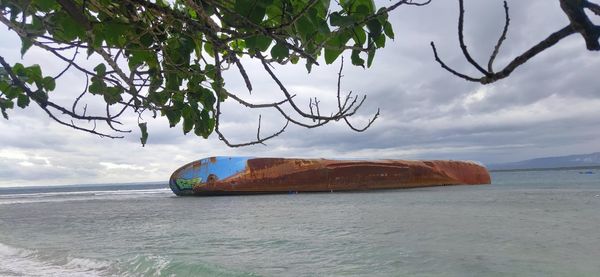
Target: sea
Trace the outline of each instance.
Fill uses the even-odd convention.
[[[175,197],[165,183],[143,184],[118,184],[0,189],[0,276],[600,276],[600,169],[553,170],[492,172],[492,184],[479,186],[451,186],[385,191],[283,194],[275,195],[201,197]]]

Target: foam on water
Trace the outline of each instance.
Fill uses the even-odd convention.
[[[42,259],[37,251],[17,248],[0,243],[0,276],[58,276],[73,277],[94,276],[105,275],[110,266],[109,262],[88,259],[76,258],[65,258],[62,263],[57,263]]]
[[[181,262],[175,262],[163,256],[155,255],[136,255],[121,261],[112,262],[86,258],[43,254],[38,251],[18,248],[0,243],[0,276],[19,276],[44,277],[48,276],[67,277],[120,276],[124,277],[143,276],[257,276],[252,273],[237,272],[209,264],[188,264]]]

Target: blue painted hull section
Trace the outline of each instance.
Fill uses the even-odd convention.
[[[253,157],[233,157],[223,156],[221,157],[214,157],[198,160],[185,165],[173,173],[169,183],[170,187],[176,195],[184,196],[189,195],[193,195],[193,186],[199,183],[204,183],[208,181],[210,176],[214,176],[223,179],[230,177],[245,170],[248,160]]]

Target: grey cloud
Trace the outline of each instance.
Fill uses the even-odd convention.
[[[232,149],[226,147],[214,134],[207,140],[190,135],[182,135],[181,124],[170,129],[165,118],[153,120],[148,114],[144,118],[149,124],[150,138],[145,148],[140,145],[136,117],[130,113],[122,120],[134,130],[123,140],[109,140],[71,130],[54,123],[34,108],[12,110],[10,121],[0,120],[0,149],[48,157],[53,167],[38,166],[39,171],[33,172],[16,162],[0,161],[0,185],[52,183],[76,183],[91,179],[95,182],[117,182],[166,180],[172,171],[187,162],[207,156],[222,155],[309,157],[459,159],[479,160],[488,163],[506,162],[534,157],[599,151],[600,104],[596,73],[600,71],[600,56],[586,51],[580,37],[572,36],[531,60],[517,70],[508,79],[486,86],[462,80],[445,71],[434,61],[429,42],[434,40],[444,60],[461,72],[477,74],[460,53],[456,29],[458,7],[456,1],[433,1],[429,7],[401,7],[392,13],[396,38],[377,53],[373,67],[367,70],[350,65],[350,59],[346,57],[342,91],[368,95],[367,100],[357,117],[350,119],[359,126],[380,107],[383,116],[365,133],[353,133],[341,121],[316,129],[291,127],[280,136],[262,145]],[[495,68],[500,68],[510,60],[567,23],[556,1],[539,0],[525,1],[508,1],[511,9],[511,27]],[[276,66],[276,72],[297,97],[300,107],[306,109],[309,97],[319,96],[323,111],[334,111],[336,107],[336,79],[340,63],[328,66],[320,66],[308,74],[303,66]],[[467,45],[477,60],[485,64],[503,26],[502,1],[470,0],[466,2],[465,34]],[[259,112],[263,115],[262,129],[264,135],[277,129],[286,122],[271,111],[250,111],[229,100],[224,105],[222,131],[235,143],[255,138]],[[253,102],[272,101],[282,99],[281,93],[255,61],[243,61],[255,88],[249,95],[235,68],[226,73],[226,88]],[[68,77],[56,97],[62,102],[80,91],[80,76],[73,75]],[[19,61],[19,43],[2,40],[0,44],[3,53],[9,53],[12,61]],[[33,51],[26,55],[26,62],[44,61],[42,53]],[[108,168],[107,164],[122,165],[122,169]]]

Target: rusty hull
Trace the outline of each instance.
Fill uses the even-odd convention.
[[[212,175],[204,181],[193,186],[193,195],[217,195],[309,192],[324,192],[387,189],[410,188],[451,185],[464,185],[487,184],[491,182],[490,176],[486,168],[473,162],[441,160],[423,161],[394,160],[360,161],[314,159],[253,158],[249,158],[244,170],[232,176],[221,179],[217,176]]]

